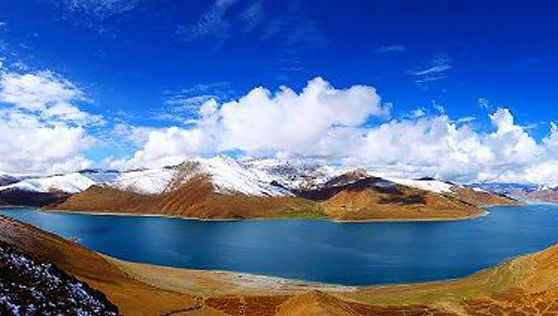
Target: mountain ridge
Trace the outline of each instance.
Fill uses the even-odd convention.
[[[362,168],[352,169],[322,165],[318,161],[292,160],[238,160],[223,156],[217,156],[212,158],[199,158],[186,161],[178,165],[151,169],[140,169],[121,172],[109,170],[84,170],[80,172],[39,178],[25,178],[18,182],[0,187],[0,199],[10,204],[25,203],[25,198],[42,197],[31,204],[52,209],[93,212],[152,214],[210,219],[223,219],[286,217],[332,218],[338,220],[399,220],[464,218],[481,215],[483,205],[510,205],[519,204],[514,199],[479,189],[475,190],[460,185],[428,178],[415,180],[390,177],[380,177]]]

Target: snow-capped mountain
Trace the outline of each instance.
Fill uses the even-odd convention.
[[[286,196],[291,194],[287,189],[271,184],[274,178],[237,160],[222,156],[217,156],[209,159],[200,158],[187,161],[177,166],[149,169],[135,170],[119,172],[119,171],[88,170],[62,175],[56,175],[40,177],[27,177],[23,179],[15,179],[8,184],[0,186],[0,191],[13,190],[42,193],[55,192],[62,192],[72,194],[81,192],[94,185],[108,186],[124,190],[128,190],[143,194],[159,194],[185,182],[195,176],[204,175],[209,177],[216,191],[222,193],[239,193],[247,195]]]
[[[131,190],[140,193],[145,193],[152,194],[161,193],[189,180],[193,177],[200,175],[205,175],[209,177],[216,191],[222,193],[238,193],[257,196],[262,195],[276,196],[289,195],[288,191],[280,187],[271,184],[271,178],[264,174],[252,169],[238,161],[228,157],[222,156],[217,156],[209,159],[200,158],[187,161],[177,166],[159,168],[134,171],[123,172],[111,181],[102,183],[102,184],[126,190]]]
[[[388,177],[382,177],[387,180],[398,184],[407,186],[423,190],[428,191],[439,193],[452,193],[451,188],[455,186],[455,184],[434,179],[429,178],[421,179],[407,179]]]
[[[474,183],[472,184],[466,185],[467,187],[481,189],[492,192],[500,194],[512,195],[518,192],[530,193],[536,191],[544,190],[544,188],[536,185],[531,184],[509,183]]]
[[[316,189],[331,179],[347,172],[351,171],[351,169],[327,165],[322,160],[316,159],[267,159],[253,159],[243,160],[242,164],[256,173],[258,177],[268,182],[273,182],[283,187],[298,190],[302,190]]]
[[[26,178],[20,181],[0,187],[0,191],[18,189],[18,190],[43,193],[53,192],[78,193],[97,183],[94,180],[80,173],[71,173],[64,175],[58,175],[34,178]]]
[[[11,182],[0,187],[0,193],[10,191],[36,192],[46,194],[54,192],[68,194],[80,193],[95,185],[143,194],[162,194],[173,190],[197,176],[207,177],[216,192],[227,194],[243,194],[249,196],[285,196],[300,195],[306,191],[345,186],[353,182],[369,177],[382,178],[386,184],[396,184],[441,194],[456,194],[455,187],[461,187],[451,183],[429,178],[411,179],[388,177],[363,169],[352,170],[344,167],[329,165],[318,159],[235,159],[224,156],[217,156],[212,158],[198,158],[185,161],[179,165],[159,168],[124,171],[90,169],[67,174],[38,177],[29,176],[20,178],[3,176]],[[474,186],[479,192],[484,187]]]
[[[0,186],[3,186],[18,182],[21,180],[17,177],[6,173],[1,173],[0,171]]]
[[[159,168],[155,169],[136,170],[118,173],[114,178],[109,181],[101,181],[97,183],[100,185],[105,185],[114,187],[123,190],[128,190],[144,194],[155,194],[163,192],[172,179],[176,171],[172,168]]]

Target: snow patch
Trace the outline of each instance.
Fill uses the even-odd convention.
[[[399,178],[383,177],[387,180],[398,184],[407,186],[423,190],[442,194],[443,193],[452,193],[451,189],[454,185],[449,183],[437,180],[423,180],[403,179]]]
[[[77,193],[85,190],[96,183],[95,181],[79,173],[69,173],[71,174],[50,176],[41,178],[28,178],[12,184],[0,187],[0,191],[11,189],[18,189],[26,191],[45,193],[55,191],[59,191],[67,193]]]

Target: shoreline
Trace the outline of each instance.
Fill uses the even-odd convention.
[[[467,275],[460,277],[402,283],[385,283],[354,285],[349,285],[281,277],[260,274],[213,269],[207,269],[185,268],[148,263],[129,261],[95,251],[93,251],[105,259],[118,265],[122,268],[131,267],[138,267],[138,270],[144,269],[148,269],[192,275],[192,274],[203,275],[216,281],[231,283],[238,286],[243,290],[248,292],[252,290],[261,291],[263,290],[273,292],[292,292],[305,291],[317,289],[318,290],[348,293],[363,290],[374,290],[384,288],[393,288],[432,285],[443,283],[460,281],[480,272],[487,271],[496,267],[506,262],[519,258],[532,255],[534,253],[525,253],[510,258],[491,266],[474,271]]]
[[[235,291],[250,292],[254,291],[258,292],[263,291],[267,291],[276,293],[283,292],[288,293],[306,291],[315,289],[324,291],[345,292],[353,292],[363,288],[389,286],[391,284],[365,285],[347,285],[315,281],[294,279],[244,272],[239,272],[222,270],[202,269],[185,268],[129,261],[101,253],[95,252],[107,260],[115,264],[126,271],[130,276],[142,282],[142,278],[137,277],[143,274],[137,271],[152,270],[159,272],[155,274],[179,274],[186,275],[194,279],[210,279],[216,282],[220,282],[236,286]],[[443,280],[430,281],[433,282],[445,281]],[[393,284],[396,285],[408,285],[406,284]]]
[[[36,211],[56,213],[80,214],[84,215],[107,216],[141,217],[155,217],[177,219],[206,222],[226,222],[249,221],[266,221],[289,220],[301,220],[322,221],[326,221],[334,223],[343,224],[374,223],[384,223],[423,222],[444,222],[455,221],[472,220],[486,216],[491,213],[483,207],[482,212],[474,215],[463,217],[446,218],[444,217],[422,218],[396,218],[376,219],[354,220],[340,220],[332,218],[306,218],[302,217],[298,218],[290,217],[271,217],[267,218],[263,217],[251,218],[234,218],[228,219],[210,218],[206,219],[202,218],[160,214],[139,214],[129,213],[107,212],[100,212],[82,211],[49,209],[35,208]]]

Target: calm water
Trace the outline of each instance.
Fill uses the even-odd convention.
[[[30,209],[0,209],[0,213],[19,219],[68,238],[77,237],[80,243],[91,249],[126,260],[187,268],[216,269],[350,285],[415,282],[460,277],[496,264],[514,256],[543,249],[558,242],[558,206],[546,205],[533,205],[520,207],[493,207],[488,216],[472,220],[455,222],[375,223],[341,224],[324,221],[290,220],[210,222],[164,218],[85,215],[41,212]]]

